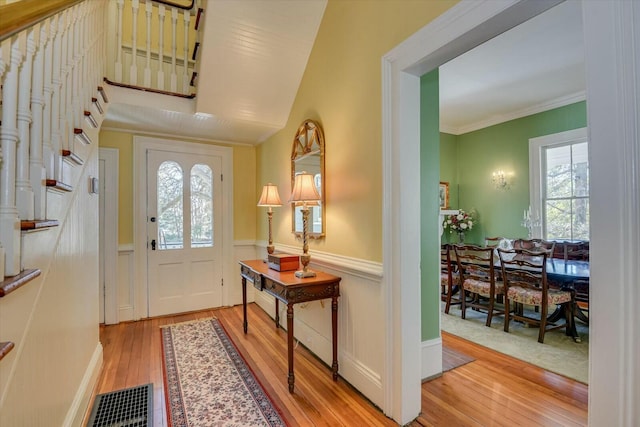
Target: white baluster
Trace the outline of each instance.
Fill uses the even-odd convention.
[[[151,28],[152,6],[152,2],[147,0],[146,7],[146,66],[144,72],[144,87],[151,87]]]
[[[184,16],[183,22],[184,26],[184,59],[183,68],[182,91],[183,94],[187,94],[189,90],[189,75],[188,71],[189,53],[189,34],[190,14],[190,10],[184,10],[183,16]]]
[[[158,54],[159,66],[157,76],[157,88],[163,91],[165,86],[164,67],[164,29],[165,11],[165,7],[162,3],[158,6],[159,28],[158,50]]]
[[[64,94],[64,102],[61,106],[61,117],[60,115],[62,133],[61,131],[61,150],[73,150],[72,142],[73,138],[73,82],[72,78],[73,72],[73,27],[75,20],[75,16],[74,9],[67,9],[68,13],[68,19],[64,37],[66,42],[66,54],[63,54],[63,60],[66,60],[66,65],[63,69],[64,75],[63,80]],[[62,163],[61,164],[61,173],[57,179],[64,182]],[[62,161],[61,151],[58,151],[59,162]]]
[[[46,219],[46,202],[44,181],[46,178],[43,160],[43,109],[45,102],[44,86],[45,56],[45,52],[48,41],[50,21],[46,20],[41,24],[39,39],[36,48],[33,65],[31,102],[32,118],[32,125],[30,135],[30,145],[29,176],[34,197],[34,219]]]
[[[62,126],[62,122],[61,117],[64,117],[64,106],[66,94],[64,84],[64,68],[66,64],[66,45],[65,30],[67,18],[67,11],[58,14],[58,27],[54,43],[52,81],[53,85],[52,108],[52,115],[51,119],[52,125],[52,143],[53,165],[52,178],[58,180],[61,178],[61,165],[60,152],[62,145],[64,128]]]
[[[54,106],[57,115],[57,101],[52,100],[56,84],[53,78],[54,72],[53,57],[55,41],[58,30],[58,25],[59,17],[55,16],[51,18],[49,26],[48,42],[45,48],[44,75],[44,100],[43,123],[43,160],[47,178],[54,179],[54,174],[55,170],[54,165],[53,135],[55,125],[52,125],[54,116]]]
[[[177,82],[176,65],[177,43],[176,35],[177,25],[178,10],[176,8],[172,8],[172,39],[171,52],[172,56],[171,69],[170,90],[173,92],[177,92]]]
[[[3,83],[2,98],[2,125],[0,129],[0,135],[2,155],[3,160],[0,166],[0,235],[2,239],[1,245],[5,248],[5,275],[12,276],[19,274],[21,270],[20,256],[21,252],[20,223],[17,209],[15,205],[16,148],[19,136],[17,126],[18,94],[18,75],[22,57],[20,38],[24,38],[24,32],[7,40],[10,44],[10,60]]]
[[[123,65],[122,59],[123,49],[122,43],[123,39],[123,16],[124,0],[117,0],[117,5],[116,20],[117,24],[116,37],[117,41],[116,46],[115,82],[122,83]]]
[[[71,86],[71,103],[72,107],[68,115],[69,129],[80,128],[81,126],[80,93],[80,12],[81,5],[73,8],[74,12],[74,20],[70,31],[70,35],[72,50],[70,57],[72,70],[70,78]],[[70,135],[69,147],[73,147],[73,136]]]
[[[29,177],[30,126],[32,119],[30,106],[31,84],[33,64],[33,56],[35,52],[35,34],[39,34],[39,25],[37,24],[24,31],[26,34],[26,50],[19,73],[19,89],[17,120],[19,139],[17,149],[16,172],[16,206],[18,210],[18,215],[21,219],[30,220],[34,219],[34,198]]]
[[[129,83],[132,85],[137,85],[137,21],[139,6],[139,0],[132,0],[132,27],[131,50],[131,59],[130,74]]]

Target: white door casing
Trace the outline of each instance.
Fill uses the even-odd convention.
[[[107,324],[115,324],[119,323],[118,312],[117,273],[118,265],[118,200],[119,150],[111,148],[99,148],[99,183],[100,217],[99,223],[100,231],[100,311],[100,322]]]
[[[150,317],[222,306],[222,240],[218,221],[221,216],[221,158],[217,156],[196,155],[169,151],[147,150],[147,242],[147,271],[149,307]],[[191,182],[194,175],[202,176],[201,182],[207,182],[206,197],[212,201],[206,204],[204,215],[192,214],[192,200],[198,192]],[[212,231],[204,242],[197,243],[193,237],[195,232],[192,221],[193,217],[207,221],[211,218]],[[163,185],[159,170],[171,171],[170,176]],[[163,215],[162,198],[169,204]],[[168,211],[178,215],[166,215]],[[198,174],[200,169],[205,173]],[[177,225],[177,230],[172,229]]]
[[[134,320],[151,316],[149,309],[149,295],[147,261],[147,235],[148,231],[147,212],[147,178],[146,153],[150,150],[165,151],[200,156],[220,157],[221,166],[220,207],[220,215],[215,226],[221,238],[221,269],[222,281],[221,305],[229,305],[229,292],[228,288],[234,281],[236,270],[234,262],[232,249],[233,229],[233,185],[232,148],[198,143],[172,140],[142,136],[134,136],[134,282],[136,288],[134,292]]]

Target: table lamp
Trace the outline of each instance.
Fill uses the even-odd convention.
[[[278,207],[282,205],[278,192],[277,186],[271,183],[266,184],[268,185],[264,185],[261,196],[257,205],[257,206],[262,207],[268,207],[267,216],[268,214],[268,241],[267,250],[268,254],[272,254],[274,251],[272,236],[272,218],[273,214],[272,207]]]
[[[307,232],[309,212],[309,205],[317,205],[320,201],[320,196],[315,185],[313,174],[305,172],[295,175],[294,185],[289,202],[297,206],[302,206],[301,210],[303,222],[303,253],[300,258],[303,269],[295,272],[295,276],[300,278],[311,277],[315,277],[316,273],[308,269],[308,265],[310,261],[310,256],[308,253],[308,241]]]

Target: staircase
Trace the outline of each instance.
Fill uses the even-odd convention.
[[[96,380],[102,366],[102,349],[99,339],[99,311],[98,196],[95,181],[98,177],[98,143],[100,127],[110,106],[109,91],[115,85],[192,99],[197,70],[198,22],[203,12],[193,1],[178,0],[159,2],[132,0],[22,0],[0,6],[0,82],[1,86],[0,159],[0,425],[81,425]]]

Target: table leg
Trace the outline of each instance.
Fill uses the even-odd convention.
[[[275,299],[275,322],[276,330],[279,326],[279,301],[276,297]]]
[[[248,329],[247,314],[247,296],[246,283],[247,281],[245,277],[242,277],[242,288],[243,310],[243,325],[244,333],[246,334]]]
[[[332,334],[333,356],[332,370],[333,374],[333,380],[337,382],[338,374],[338,362],[337,345],[338,323],[338,302],[337,297],[333,296],[332,299]]]
[[[293,304],[289,303],[287,306],[287,336],[288,358],[288,376],[289,392],[293,394],[295,380],[293,362],[293,348],[294,334],[293,330],[294,320]]]

